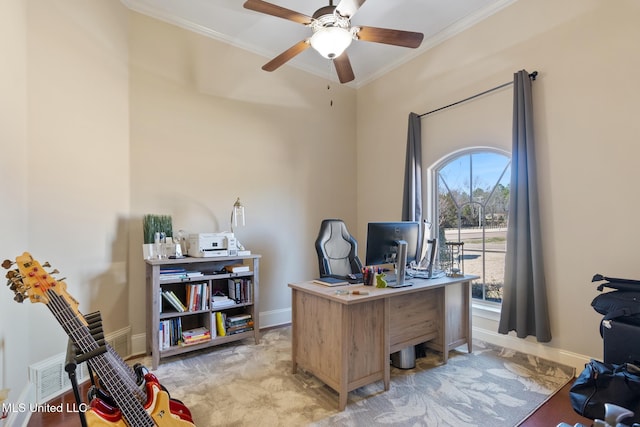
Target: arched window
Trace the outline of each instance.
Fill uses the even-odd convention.
[[[502,300],[502,295],[506,249],[506,228],[508,219],[510,184],[510,155],[503,151],[491,148],[474,148],[456,152],[444,158],[431,168],[431,192],[434,196],[431,202],[432,217],[437,219],[433,225],[432,235],[438,238],[438,253],[441,267],[447,258],[446,242],[464,242],[462,265],[465,274],[472,274],[481,277],[472,283],[472,297],[478,299],[499,304]]]

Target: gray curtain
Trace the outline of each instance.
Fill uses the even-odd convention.
[[[542,248],[538,193],[536,178],[535,143],[533,131],[532,84],[528,73],[523,69],[514,75],[513,131],[509,218],[507,233],[507,252],[505,264],[504,292],[498,332],[504,334],[514,330],[520,339],[530,335],[536,336],[538,342],[549,342],[551,338]]]
[[[402,216],[402,221],[422,221],[422,175],[421,120],[419,115],[415,113],[410,113],[408,121],[408,130],[405,169]]]
[[[421,136],[421,119],[419,115],[413,112],[409,114],[408,123],[408,129],[406,153],[404,185],[402,212],[402,221],[422,221],[422,159]],[[422,253],[423,231],[421,225],[417,250],[418,258],[421,258]],[[418,262],[422,259],[417,259]]]

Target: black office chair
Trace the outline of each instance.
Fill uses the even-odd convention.
[[[361,274],[362,270],[362,264],[357,254],[357,241],[349,233],[344,222],[338,219],[324,219],[321,224],[319,233],[315,243],[318,258],[320,277],[333,276],[338,276],[345,277],[349,274]]]

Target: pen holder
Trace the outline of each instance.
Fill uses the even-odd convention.
[[[368,267],[363,269],[363,284],[366,286],[373,286],[375,278],[375,274],[373,269]]]

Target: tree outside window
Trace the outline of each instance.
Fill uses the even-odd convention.
[[[457,153],[444,160],[435,168],[436,182],[436,234],[438,238],[438,251],[441,264],[447,259],[446,242],[464,242],[463,268],[465,273],[480,276],[472,284],[472,297],[480,300],[498,303],[502,302],[506,245],[506,230],[508,217],[510,186],[510,156],[496,150],[485,149],[472,149]]]

